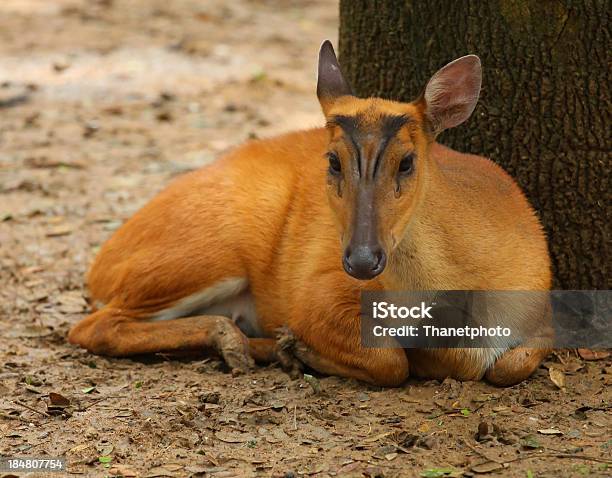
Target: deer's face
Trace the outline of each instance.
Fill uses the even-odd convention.
[[[476,105],[480,89],[481,76],[479,59],[472,55],[451,62],[433,76],[419,99],[412,103],[398,103],[377,98],[361,99],[354,97],[342,74],[331,44],[326,40],[320,50],[317,94],[327,121],[330,138],[327,154],[328,161],[327,186],[328,198],[340,232],[343,249],[342,263],[346,272],[357,279],[369,280],[383,272],[388,257],[403,238],[427,185],[430,162],[428,156],[429,145],[442,130],[458,125],[468,118]]]
[[[427,163],[426,158],[428,141],[422,130],[420,113],[413,105],[403,105],[375,99],[359,100],[352,98],[337,103],[327,118],[327,127],[330,133],[330,141],[327,153],[329,164],[327,175],[327,190],[330,205],[334,213],[339,230],[344,251],[342,261],[347,274],[359,279],[370,279],[383,272],[388,257],[403,236],[421,192]]]

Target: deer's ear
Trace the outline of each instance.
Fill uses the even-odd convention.
[[[325,116],[326,115],[336,99],[342,96],[352,95],[351,89],[345,80],[332,45],[329,40],[325,40],[320,47],[318,67],[317,95]]]
[[[420,102],[425,111],[425,116],[430,130],[435,136],[446,129],[454,127],[466,121],[472,113],[478,100],[481,86],[481,66],[480,59],[474,55],[467,55],[451,62],[436,72],[428,82]]]

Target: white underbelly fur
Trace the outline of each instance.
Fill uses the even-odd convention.
[[[258,323],[254,300],[248,288],[248,281],[243,278],[228,278],[210,287],[180,300],[171,307],[157,312],[148,320],[155,321],[173,320],[183,317],[203,315],[211,315],[224,316],[232,319],[247,337],[263,337],[264,335]]]

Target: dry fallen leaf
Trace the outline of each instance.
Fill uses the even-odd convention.
[[[66,160],[52,159],[45,156],[40,156],[38,157],[27,157],[24,162],[27,167],[32,168],[38,169],[57,168],[64,168],[83,169],[87,167],[85,163],[73,160]]]
[[[98,452],[101,456],[110,456],[111,454],[114,450],[114,445],[111,443],[106,442],[102,442],[98,444],[97,443],[96,448]]]
[[[557,429],[549,428],[547,429],[541,429],[537,430],[538,432],[539,433],[545,435],[563,435],[563,432]]]
[[[272,406],[258,406],[260,407],[255,407],[245,408],[237,410],[238,413],[251,413],[268,410],[272,408]],[[220,405],[214,405],[215,408],[220,408]]]
[[[584,369],[585,364],[576,361],[571,363],[566,364],[564,368],[564,372],[568,374],[574,374],[583,369]]]
[[[154,467],[148,470],[147,474],[144,475],[144,478],[170,477],[171,477],[175,476],[173,472],[169,470],[162,466],[157,466],[159,467]]]
[[[69,292],[65,292],[57,296],[56,300],[59,304],[59,308],[60,312],[68,314],[74,314],[83,312],[87,308],[87,304],[80,291],[71,291]]]
[[[81,444],[77,445],[69,450],[69,452],[73,453],[77,453],[86,449],[89,448],[90,444],[82,443],[84,444]]]
[[[351,472],[355,472],[356,474],[356,470],[362,466],[362,463],[358,462],[353,462],[345,465],[337,471],[337,475],[339,476],[343,476],[348,474]]]
[[[541,444],[540,444],[535,436],[530,434],[526,436],[521,440],[521,444],[523,448],[530,449],[536,449],[541,448]]]
[[[492,472],[504,468],[502,464],[496,462],[490,461],[486,462],[472,466],[471,469],[474,473],[483,474]]]
[[[366,443],[372,443],[380,440],[394,433],[392,430],[391,432],[387,432],[369,437],[364,439],[363,442]]]
[[[32,393],[38,394],[42,394],[42,392],[39,388],[26,384],[25,387],[26,390]]]
[[[215,437],[221,441],[228,443],[245,443],[253,439],[254,439],[253,435],[247,433],[233,432],[224,432],[220,431],[215,433]]]
[[[70,225],[59,225],[52,228],[46,232],[46,236],[49,237],[58,237],[68,235],[72,233],[74,228]]]
[[[476,437],[477,440],[480,441],[484,440],[489,434],[489,426],[487,422],[480,422],[478,425],[478,429]]]
[[[581,348],[577,350],[579,355],[583,360],[592,361],[600,360],[608,357],[612,354],[608,351],[599,351]]]
[[[64,396],[58,393],[52,392],[49,393],[50,404],[54,407],[68,407],[70,404],[70,400]]]
[[[125,465],[119,464],[115,464],[109,471],[110,474],[114,476],[122,476],[126,478],[132,478],[137,476],[137,473],[132,469]]]
[[[551,380],[559,389],[564,390],[565,390],[565,376],[563,372],[555,368],[551,367],[550,369],[549,367],[549,376]]]
[[[176,463],[167,463],[163,465],[163,469],[164,468],[167,470],[174,472],[178,471],[184,468],[184,465],[183,465]]]
[[[425,422],[421,424],[417,429],[420,433],[425,433],[429,432],[430,428],[430,425],[427,423]]]
[[[49,328],[38,325],[26,325],[19,327],[12,327],[9,331],[4,334],[5,337],[14,338],[27,338],[42,337],[46,336],[50,334]]]

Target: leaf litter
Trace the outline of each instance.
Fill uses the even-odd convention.
[[[561,476],[573,466],[586,466],[592,473],[604,473],[593,464],[605,465],[612,449],[607,432],[612,364],[608,351],[561,352],[551,358],[552,369],[541,368],[530,381],[503,390],[486,384],[411,380],[398,389],[382,389],[343,379],[310,374],[294,381],[276,367],[260,367],[251,374],[236,378],[224,373],[219,361],[159,355],[129,359],[96,357],[65,343],[68,328],[91,310],[84,284],[87,267],[106,238],[176,175],[198,167],[228,148],[250,138],[323,123],[311,72],[320,40],[337,36],[337,4],[333,2],[291,2],[291,7],[241,0],[234,2],[185,0],[176,8],[139,0],[131,7],[125,2],[75,0],[37,8],[34,2],[0,2],[0,28],[5,32],[0,67],[14,85],[0,88],[0,98],[28,97],[2,110],[0,161],[0,348],[0,449],[13,454],[64,456],[72,472],[84,476],[275,476],[388,476],[459,476],[463,474],[529,476]],[[84,47],[62,55],[77,37]]]

